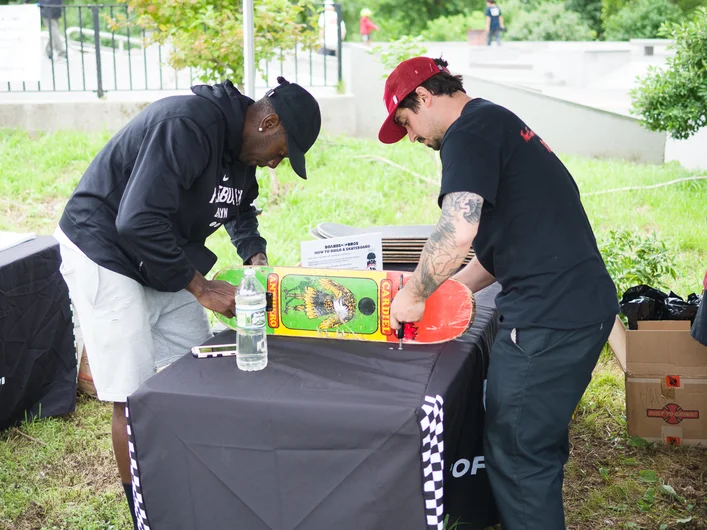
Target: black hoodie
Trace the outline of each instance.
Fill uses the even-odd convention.
[[[224,224],[241,258],[247,262],[255,253],[266,252],[266,241],[260,236],[253,202],[258,195],[255,167],[242,164],[236,159],[240,151],[246,109],[254,101],[241,93],[229,82],[212,86],[202,85],[191,88],[195,95],[167,97],[149,105],[114,136],[92,161],[67,204],[59,223],[62,230],[91,260],[104,267],[160,291],[175,292],[187,286],[197,270],[206,276],[218,258],[204,245],[207,237]]]

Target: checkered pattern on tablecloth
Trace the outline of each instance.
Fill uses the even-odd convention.
[[[444,471],[443,412],[443,398],[438,395],[434,397],[425,395],[425,402],[421,408],[422,413],[419,421],[423,436],[422,446],[423,492],[425,503],[425,512],[428,529],[444,530],[443,475]]]
[[[129,441],[129,446],[130,466],[134,504],[138,530],[150,530],[150,528],[145,509],[141,488],[137,458],[135,447],[135,442],[130,421],[129,409],[126,403],[125,413],[127,421],[127,426]]]

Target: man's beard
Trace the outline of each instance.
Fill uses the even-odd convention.
[[[417,141],[432,149],[436,151],[439,151],[441,147],[441,142],[439,139],[435,138],[428,139],[424,138],[418,137]]]

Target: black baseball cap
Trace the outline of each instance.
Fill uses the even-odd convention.
[[[277,78],[279,85],[265,93],[276,112],[285,130],[287,138],[288,156],[292,168],[301,178],[306,179],[305,153],[312,147],[318,137],[321,127],[321,115],[319,105],[315,98],[306,90],[299,85],[288,81],[281,76]]]

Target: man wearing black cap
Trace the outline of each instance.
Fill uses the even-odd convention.
[[[548,145],[512,111],[484,99],[467,96],[460,76],[451,75],[444,60],[417,56],[400,64],[387,79],[384,96],[388,114],[378,136],[383,143],[394,143],[406,137],[441,152],[442,178],[438,204],[441,208],[440,220],[429,237],[414,273],[390,305],[391,327],[398,329],[401,322],[416,322],[424,315],[426,299],[446,280],[452,276],[476,292],[496,281],[502,286],[496,302],[500,315],[500,327],[491,351],[487,380],[484,452],[486,468],[504,530],[561,530],[565,528],[562,498],[563,467],[569,455],[568,426],[576,406],[590,381],[591,373],[606,342],[618,310],[617,292],[604,264],[572,176]],[[458,271],[473,244],[475,259]]]
[[[136,527],[129,460],[125,408],[126,398],[153,374],[211,336],[205,308],[231,317],[235,309],[235,287],[227,283],[205,279],[217,258],[205,245],[206,238],[223,224],[245,265],[267,265],[266,242],[259,232],[254,201],[259,193],[255,166],[275,168],[286,157],[299,177],[306,179],[305,154],[317,140],[321,124],[319,105],[309,91],[278,77],[278,85],[257,102],[243,95],[228,81],[221,84],[194,86],[193,95],[168,97],[151,104],[119,131],[92,161],[69,200],[55,232],[62,253],[62,270],[79,320],[99,400],[114,402],[112,431],[115,456]]]

